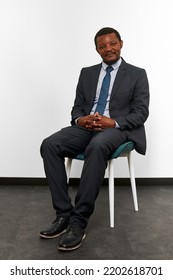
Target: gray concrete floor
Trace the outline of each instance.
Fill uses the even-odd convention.
[[[46,240],[39,238],[39,231],[47,226],[54,220],[55,216],[51,203],[49,188],[45,186],[0,186],[0,260],[7,260],[72,260],[92,260],[135,260],[173,260],[173,244],[172,240],[173,230],[173,187],[169,186],[137,187],[138,194],[139,212],[134,211],[131,191],[130,187],[124,186],[115,187],[115,228],[109,228],[108,187],[104,186],[102,187],[96,203],[95,211],[91,218],[86,231],[87,236],[82,245],[77,251],[63,253],[58,251],[57,247],[58,243],[58,239]],[[69,187],[70,194],[73,200],[76,191],[76,187]]]

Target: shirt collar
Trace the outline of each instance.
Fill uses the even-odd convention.
[[[116,62],[113,64],[110,65],[114,68],[114,70],[118,68],[119,68],[120,65],[122,61],[122,60],[121,56],[120,59]],[[104,62],[102,62],[102,66],[105,71],[106,71],[106,69],[108,65]]]

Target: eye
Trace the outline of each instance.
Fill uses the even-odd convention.
[[[115,46],[117,43],[118,42],[111,42],[111,46]]]
[[[105,47],[105,45],[99,45],[98,49],[99,48],[101,50],[103,50]]]

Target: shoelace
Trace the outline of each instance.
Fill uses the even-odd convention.
[[[78,235],[80,232],[80,226],[78,224],[74,223],[68,226],[68,232],[70,232],[70,231],[74,233],[72,234]]]

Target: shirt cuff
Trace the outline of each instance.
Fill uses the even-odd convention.
[[[75,124],[78,125],[78,121],[80,117],[79,117],[75,119]]]
[[[120,126],[115,120],[115,126],[116,124],[115,128],[120,128]]]

